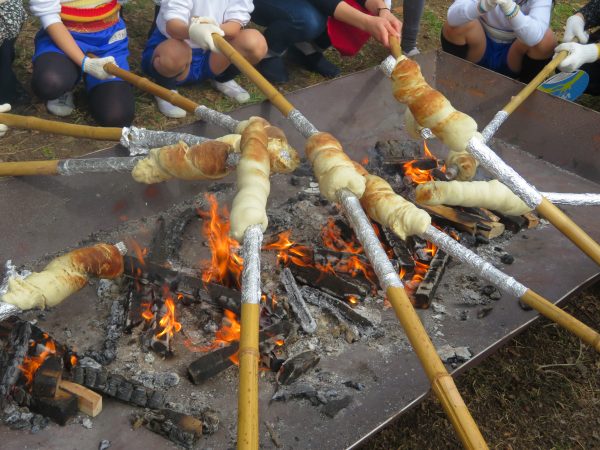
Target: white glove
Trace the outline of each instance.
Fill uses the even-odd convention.
[[[85,56],[82,63],[82,71],[100,80],[110,79],[115,77],[104,70],[104,66],[109,63],[116,64],[115,58],[111,56],[100,58],[92,58]]]
[[[496,7],[497,3],[497,0],[480,0],[478,5],[479,11],[483,13],[488,12]]]
[[[563,42],[572,42],[576,38],[582,44],[586,44],[589,39],[589,34],[585,30],[585,24],[584,20],[580,15],[576,14],[568,18],[566,22],[565,31],[563,38]]]
[[[555,53],[557,54],[562,51],[566,51],[570,54],[559,64],[558,68],[564,72],[573,72],[579,69],[583,64],[596,62],[600,57],[600,47],[596,44],[590,44],[584,45],[576,43],[563,43],[555,48]]]
[[[212,35],[214,32],[224,37],[224,32],[213,19],[206,17],[195,17],[191,19],[191,24],[189,28],[189,35],[192,42],[205,51],[209,50],[214,52],[218,52],[213,40]]]
[[[515,12],[515,8],[517,8],[517,6],[514,0],[497,0],[496,3],[502,10],[504,14],[508,17],[510,14]]]
[[[0,113],[5,113],[10,111],[11,109],[11,105],[7,103],[5,104],[1,104],[0,107]],[[0,123],[0,137],[4,136],[8,130],[8,126],[4,124]]]

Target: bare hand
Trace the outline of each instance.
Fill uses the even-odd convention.
[[[390,10],[386,9],[381,9],[380,12],[379,17],[386,19],[391,25],[395,31],[396,32],[395,34],[399,37],[401,33],[402,29],[402,23]]]
[[[396,30],[392,25],[390,21],[382,17],[370,16],[367,22],[366,27],[366,31],[377,40],[386,47],[389,48],[389,35],[400,36]]]

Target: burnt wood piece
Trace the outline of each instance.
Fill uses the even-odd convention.
[[[490,239],[497,237],[504,232],[505,228],[503,223],[484,220],[477,216],[457,209],[441,205],[433,206],[420,205],[417,205],[432,215],[441,219],[450,224],[455,228],[469,233],[473,235],[480,235]]]
[[[319,290],[307,286],[303,286],[301,292],[306,301],[328,312],[335,317],[341,323],[346,324],[356,335],[373,335],[376,329],[375,325],[367,318],[363,316],[344,301],[329,295]]]
[[[375,151],[383,163],[386,159],[397,158],[402,158],[409,160],[420,158],[423,156],[422,144],[416,141],[406,140],[398,140],[378,141],[375,145]]]
[[[59,389],[70,393],[77,397],[78,403],[78,410],[92,417],[97,416],[102,410],[102,396],[91,390],[85,387],[67,380],[60,380]]]
[[[171,410],[165,409],[160,409],[162,410],[145,412],[143,415],[135,417],[134,426],[142,424],[152,431],[165,437],[176,444],[188,448],[192,448],[197,441],[202,436],[203,430],[203,421],[196,417]]]
[[[298,283],[316,288],[335,296],[342,298],[352,295],[359,297],[365,297],[369,291],[359,284],[338,276],[329,272],[322,272],[317,269],[310,267],[302,267],[291,264],[289,267]]]
[[[280,279],[287,293],[287,301],[291,308],[293,314],[302,328],[306,333],[311,334],[315,332],[317,328],[316,322],[308,309],[303,297],[289,268],[284,268],[281,273]]]
[[[188,367],[188,373],[191,380],[194,384],[200,384],[211,378],[234,364],[230,357],[236,354],[239,348],[239,342],[233,342],[228,346],[222,347],[204,355],[192,362]],[[261,352],[266,351],[265,348],[270,341],[274,344],[276,340],[288,338],[294,328],[290,322],[283,320],[262,330],[259,335],[259,342],[261,346]]]
[[[29,392],[21,386],[15,386],[11,392],[11,396],[18,405],[21,406],[29,407],[31,403],[31,396]]]
[[[438,162],[439,160],[428,158],[408,158],[401,156],[391,156],[383,160],[383,168],[390,169],[402,169],[405,164],[414,161],[411,166],[420,170],[431,170],[435,169],[439,167]]]
[[[414,260],[411,252],[408,246],[405,241],[403,241],[390,230],[387,228],[379,227],[382,229],[385,240],[389,246],[392,250],[398,262],[399,266],[404,268],[411,269],[414,267]]]
[[[51,355],[45,359],[35,373],[33,378],[32,393],[34,397],[54,397],[56,393],[62,377],[63,365],[63,359],[59,356]]]
[[[3,352],[0,368],[0,406],[4,407],[6,399],[11,390],[17,381],[21,372],[19,368],[28,352],[29,346],[29,341],[32,333],[32,329],[30,323],[26,321],[17,320],[17,322],[11,321],[13,325],[11,330],[7,333],[8,339],[7,345]]]
[[[501,221],[510,232],[517,233],[527,227],[528,221],[525,217],[521,216],[515,216],[505,215],[497,213]]]
[[[32,397],[30,407],[31,411],[38,413],[49,418],[63,427],[69,419],[77,414],[78,410],[78,401],[76,396],[65,391],[58,390],[55,397]]]
[[[111,363],[116,359],[117,353],[117,344],[120,337],[124,330],[125,325],[129,318],[129,314],[126,313],[124,303],[131,298],[131,287],[128,287],[126,296],[112,302],[109,316],[106,327],[106,336],[101,351],[92,351],[86,352],[86,355],[92,358],[103,365],[107,365]],[[141,320],[141,310],[139,317]]]
[[[449,260],[449,256],[441,250],[438,250],[431,261],[428,269],[423,279],[417,288],[414,297],[415,306],[419,308],[428,308],[434,296],[443,274],[447,263]]]
[[[288,385],[296,381],[299,377],[307,372],[318,364],[321,359],[315,351],[309,350],[296,355],[286,360],[278,371],[276,378],[279,384]]]
[[[131,333],[132,329],[140,325],[143,321],[142,312],[146,309],[145,304],[153,301],[154,294],[152,285],[143,284],[139,280],[135,279],[131,281],[131,287],[127,296],[126,307],[126,312],[127,316],[125,321],[124,332]]]

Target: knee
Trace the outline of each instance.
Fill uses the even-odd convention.
[[[43,100],[52,100],[59,97],[73,87],[67,83],[67,82],[61,74],[50,69],[48,70],[36,70],[34,69],[31,83],[34,93]]]
[[[247,56],[250,59],[258,61],[264,58],[266,54],[268,49],[266,41],[264,36],[258,30],[252,29],[246,29],[242,31],[241,41],[244,52]]]
[[[121,81],[100,84],[90,92],[90,110],[93,117],[99,125],[107,127],[121,127],[130,126],[133,121],[135,113],[135,101],[133,92],[131,86]]]
[[[542,39],[539,43],[532,47],[536,52],[540,56],[548,57],[552,56],[552,55],[557,44],[557,40],[555,35],[551,29],[547,29]]]
[[[192,52],[190,47],[185,43],[178,41],[170,40],[157,48],[154,55],[153,64],[158,73],[167,77],[175,76],[181,73],[189,64]]]
[[[298,16],[293,18],[293,23],[298,30],[303,34],[303,41],[311,41],[318,37],[326,30],[327,18],[313,7],[303,9]]]
[[[474,20],[458,26],[451,26],[448,21],[444,22],[442,29],[442,34],[447,38],[460,37],[464,36],[474,29],[479,26],[478,20]]]

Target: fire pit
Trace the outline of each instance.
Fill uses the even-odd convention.
[[[169,182],[147,188],[136,184],[126,174],[101,174],[91,177],[17,179],[1,181],[4,212],[0,228],[7,238],[0,245],[2,259],[38,269],[57,252],[98,241],[127,243],[125,280],[105,294],[98,298],[96,282],[51,311],[24,314],[38,328],[78,355],[72,380],[107,393],[110,380],[117,379],[113,395],[104,394],[104,412],[93,419],[91,432],[72,421],[63,428],[53,424],[36,434],[0,427],[0,438],[15,449],[51,441],[56,448],[81,443],[81,447],[96,447],[101,439],[109,439],[114,447],[140,448],[165,445],[163,430],[166,416],[157,417],[154,406],[199,417],[203,421],[197,447],[228,448],[234,443],[237,377],[234,345],[221,348],[218,341],[236,342],[236,254],[214,259],[223,238],[224,216],[204,193],[209,190],[221,206],[231,203],[233,184]],[[274,176],[269,208],[271,224],[265,236],[263,277],[262,359],[264,368],[260,381],[261,447],[341,448],[351,446],[421,399],[429,385],[398,324],[373,285],[357,245],[335,208],[321,200],[306,162],[292,177]],[[535,94],[502,128],[494,147],[529,180],[544,191],[599,192],[600,168],[592,153],[600,151],[593,132],[598,114],[545,95]],[[420,313],[429,334],[447,362],[462,371],[533,321],[536,315],[522,310],[515,299],[501,296],[458,264],[448,261],[435,293],[422,301],[432,306]],[[373,69],[292,94],[289,98],[320,128],[336,134],[354,160],[375,163],[375,143],[406,138],[401,126],[401,108],[390,95],[389,81]],[[598,269],[552,227],[544,225],[485,243],[485,235],[476,250],[508,273],[551,299],[563,299],[598,276]],[[517,83],[441,53],[421,56],[423,72],[459,108],[485,124],[518,88]],[[304,141],[266,103],[234,111],[236,119],[258,114],[283,128],[298,149]],[[600,236],[594,225],[597,211],[593,208],[568,208],[571,216],[597,240]],[[216,137],[223,131],[197,123],[184,131]],[[387,249],[402,269],[403,260],[389,241]],[[86,352],[106,367],[82,364]],[[444,156],[438,141],[429,144],[433,154]],[[554,134],[557,129],[579,130],[572,134]],[[419,249],[424,258],[434,249],[424,247]],[[116,155],[121,150],[112,148],[102,155]],[[106,376],[102,390],[96,380]],[[287,309],[276,299],[286,297]],[[161,403],[154,392],[165,393]]]

